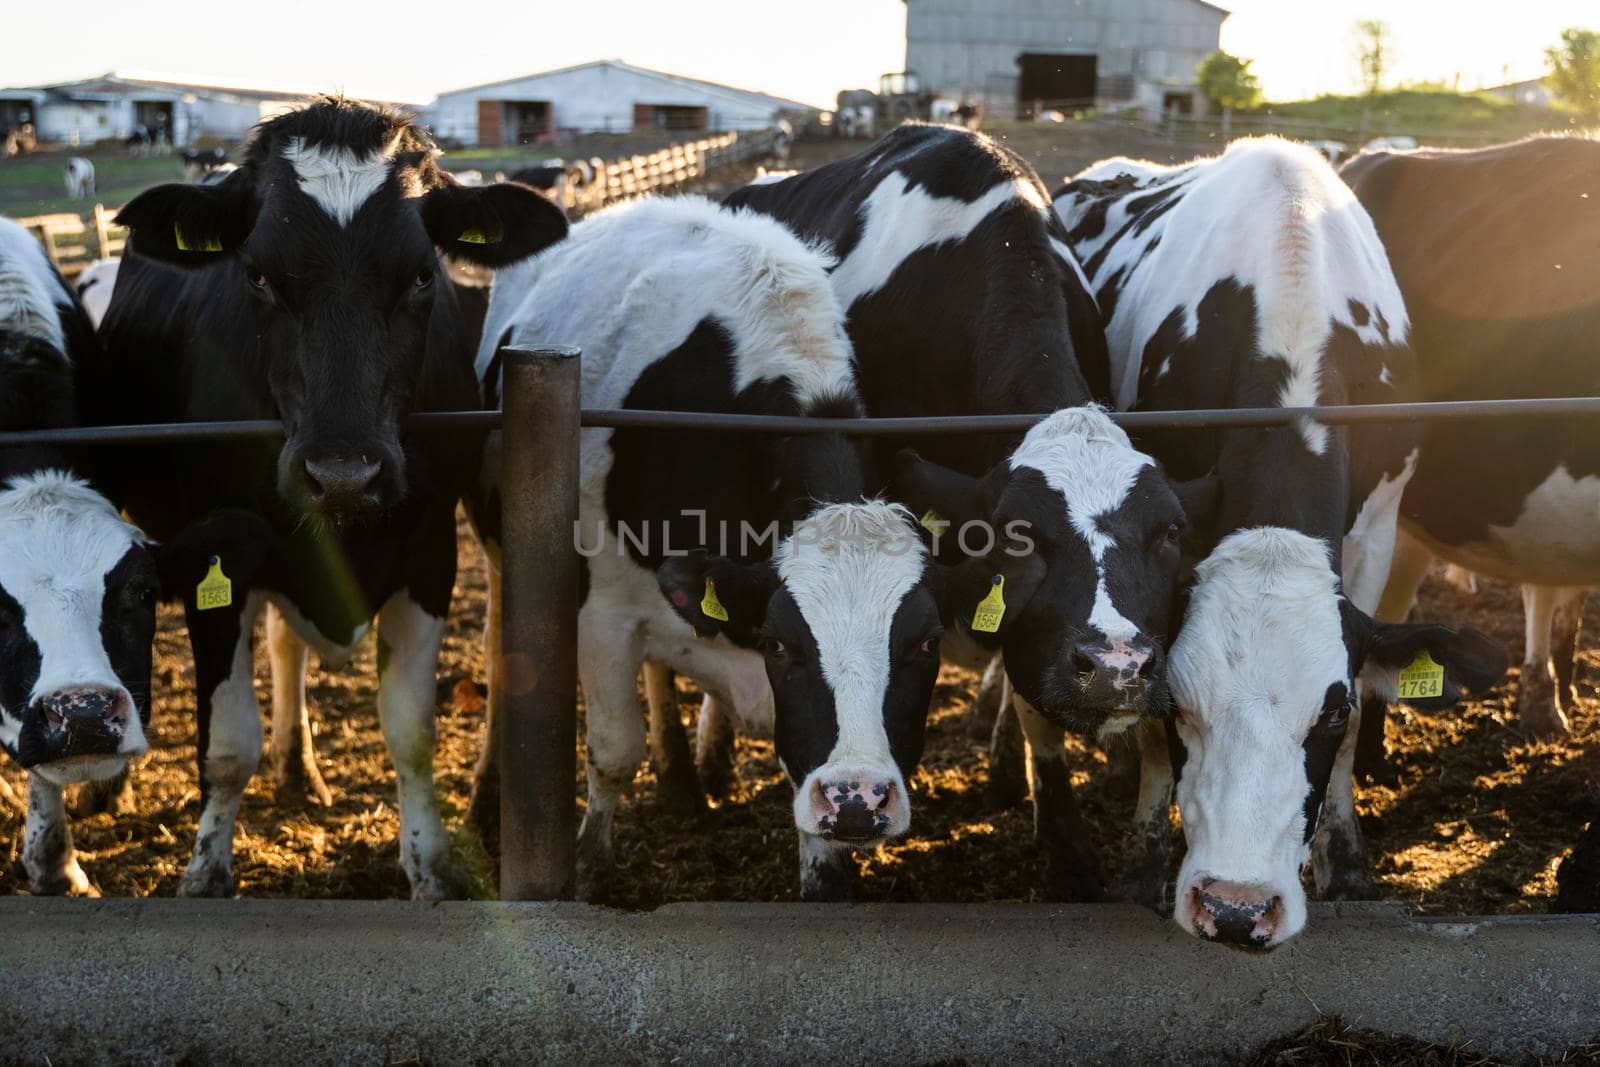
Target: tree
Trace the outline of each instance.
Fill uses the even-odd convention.
[[[1224,109],[1248,110],[1258,105],[1262,95],[1258,79],[1250,70],[1251,62],[1218,49],[1206,56],[1198,66],[1196,77],[1201,90],[1213,106]]]
[[[1384,79],[1393,62],[1393,49],[1390,43],[1391,33],[1389,25],[1378,19],[1359,20],[1355,26],[1355,34],[1361,84],[1369,96],[1381,91]]]
[[[1562,104],[1589,120],[1600,120],[1600,32],[1571,28],[1562,33],[1560,46],[1547,49],[1546,56],[1552,70],[1546,80],[1551,91]]]

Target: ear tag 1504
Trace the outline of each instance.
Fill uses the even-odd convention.
[[[1402,700],[1439,697],[1444,694],[1445,669],[1435,662],[1427,650],[1421,650],[1410,664],[1399,672],[1398,698]]]
[[[699,606],[702,614],[709,618],[724,622],[729,622],[729,615],[717,596],[713,580],[708,577],[705,582],[705,591]]]
[[[996,574],[992,579],[992,585],[990,591],[978,605],[972,620],[971,629],[978,632],[993,633],[998,631],[1006,609],[1003,593],[1004,577]]]
[[[219,239],[215,237],[209,237],[204,239],[197,244],[188,241],[180,225],[175,222],[174,227],[174,235],[176,247],[181,251],[192,252],[220,252],[224,249]]]
[[[201,611],[211,610],[231,606],[232,600],[232,582],[223,572],[219,556],[211,556],[208,572],[196,588],[196,608]]]
[[[939,536],[944,528],[950,523],[930,507],[920,518],[919,525],[935,536]]]

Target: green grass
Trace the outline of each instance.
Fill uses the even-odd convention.
[[[1324,96],[1311,100],[1266,105],[1250,117],[1271,117],[1315,123],[1354,131],[1362,128],[1365,113],[1367,130],[1374,136],[1389,132],[1419,135],[1458,133],[1493,139],[1513,139],[1534,132],[1562,128],[1568,124],[1567,115],[1504,101],[1483,93],[1458,93],[1446,90],[1408,89],[1380,93],[1373,96]]]
[[[132,158],[118,145],[86,150],[51,146],[33,154],[12,159],[0,159],[0,215],[24,216],[71,211],[87,217],[95,202],[118,208],[149,185],[184,179],[180,156]],[[82,155],[94,162],[98,192],[94,197],[76,200],[65,196],[63,173],[66,160],[73,155]]]

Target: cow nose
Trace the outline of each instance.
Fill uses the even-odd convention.
[[[39,697],[34,704],[43,720],[47,742],[51,748],[65,755],[86,751],[115,751],[131,720],[132,712],[131,702],[123,691],[106,687],[85,686],[64,688]]]
[[[1092,641],[1078,643],[1071,655],[1071,662],[1084,692],[1120,706],[1137,704],[1142,699],[1157,663],[1153,645],[1142,638],[1137,637],[1130,639],[1116,639],[1104,642]]]
[[[357,457],[327,457],[306,459],[303,464],[308,489],[312,500],[317,506],[337,510],[361,508],[377,503],[376,485],[383,469],[382,463],[368,460],[365,456]]]
[[[1205,939],[1238,947],[1265,948],[1274,942],[1284,916],[1282,898],[1265,887],[1202,878],[1189,889],[1191,910],[1196,931]]]
[[[881,780],[866,776],[852,775],[830,779],[819,778],[814,784],[812,802],[817,815],[817,828],[821,835],[849,843],[868,843],[886,835],[891,825],[891,808],[896,798],[897,788],[893,780]]]

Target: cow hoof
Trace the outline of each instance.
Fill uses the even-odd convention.
[[[1370,876],[1363,872],[1352,872],[1335,877],[1322,891],[1321,898],[1326,901],[1369,901],[1378,900],[1380,896],[1376,883]]]
[[[696,738],[695,764],[698,777],[698,787],[703,794],[719,801],[726,800],[731,794],[735,779],[736,756],[734,732],[730,723],[720,717],[708,726],[712,731],[703,744]]]
[[[435,902],[473,899],[468,879],[460,871],[444,868],[410,878],[412,901]]]
[[[29,889],[32,894],[42,896],[69,896],[98,898],[101,894],[90,882],[76,859],[64,866],[29,879]]]
[[[219,899],[232,898],[235,889],[231,869],[208,866],[192,866],[185,872],[178,888],[177,896],[187,898],[202,898]]]
[[[1517,699],[1517,705],[1522,728],[1532,737],[1538,739],[1553,739],[1567,736],[1571,731],[1568,722],[1557,704],[1555,684],[1541,665],[1524,664],[1521,670]]]
[[[331,807],[333,800],[330,790],[314,766],[286,775],[275,775],[274,788],[274,802],[278,807],[291,810],[315,807]]]
[[[575,868],[575,897],[579,902],[598,903],[604,900],[614,880],[615,868],[613,857],[609,848],[603,849],[586,848],[580,839]]]

